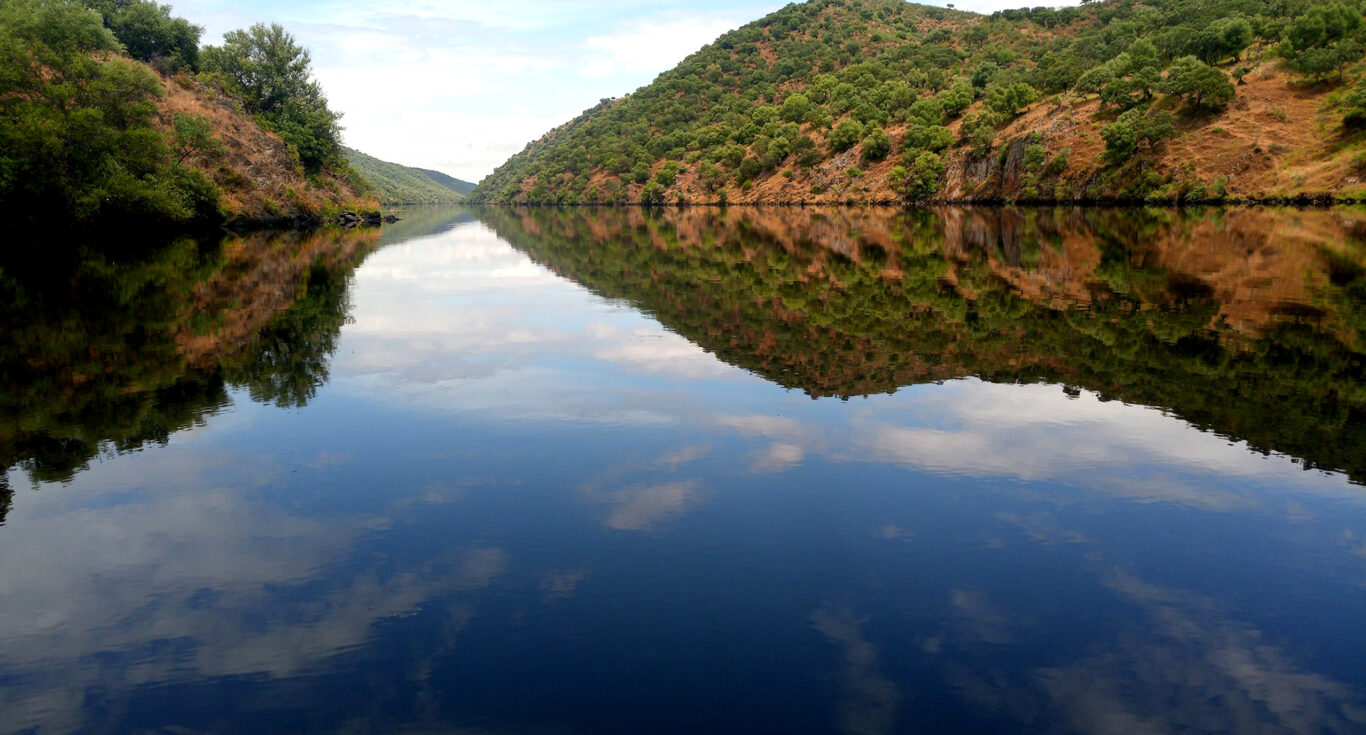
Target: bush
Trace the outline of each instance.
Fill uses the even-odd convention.
[[[640,197],[640,203],[643,205],[660,205],[664,203],[665,199],[665,187],[656,181],[650,181],[642,190]]]
[[[951,146],[954,140],[952,131],[945,127],[937,125],[912,125],[907,130],[903,140],[903,145],[907,148],[939,152]]]
[[[890,154],[892,147],[891,137],[881,128],[874,127],[862,143],[861,154],[864,161],[882,161]]]
[[[864,126],[856,120],[847,119],[842,121],[832,130],[827,138],[827,147],[831,154],[841,153],[851,148],[863,138],[864,132]]]
[[[941,178],[945,169],[943,161],[937,154],[930,152],[921,152],[912,159],[908,155],[904,165],[894,168],[889,179],[894,189],[910,200],[917,201],[930,198],[937,194],[942,186]]]
[[[1352,93],[1348,95],[1344,101],[1345,114],[1342,123],[1349,128],[1366,128],[1366,79],[1359,81]]]

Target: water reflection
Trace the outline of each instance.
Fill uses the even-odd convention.
[[[1215,211],[943,209],[898,213],[877,210],[713,210],[484,210],[480,216],[503,237],[548,267],[610,298],[626,300],[721,359],[818,398],[888,392],[904,386],[974,375],[995,382],[1052,382],[1087,388],[1109,398],[1167,408],[1199,427],[1304,459],[1307,466],[1366,473],[1362,306],[1366,301],[1366,215],[1356,211],[1219,210]]]
[[[1366,664],[1351,643],[1366,636],[1366,499],[1336,467],[1360,476],[1359,274],[1353,212],[678,211],[428,210],[376,235],[211,244],[76,270],[77,296],[5,273],[17,339],[3,347],[7,386],[0,497],[14,496],[0,535],[0,731],[885,732],[1355,732],[1366,728]],[[123,278],[177,256],[156,278]]]
[[[74,260],[32,260],[6,264],[0,284],[0,302],[6,304],[0,352],[0,373],[7,388],[0,395],[0,467],[21,466],[35,482],[66,481],[104,451],[128,452],[149,444],[165,444],[172,434],[197,426],[228,403],[228,387],[246,387],[255,400],[301,408],[327,378],[327,364],[346,314],[347,276],[376,244],[378,232],[262,235],[218,241],[187,240],[115,254],[88,247]]]

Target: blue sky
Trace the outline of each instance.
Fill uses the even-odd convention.
[[[476,182],[528,142],[606,97],[620,96],[647,83],[720,34],[770,13],[787,3],[773,0],[657,0],[648,3],[624,0],[441,0],[342,2],[270,2],[266,0],[173,0],[175,13],[205,27],[204,44],[220,44],[224,32],[259,22],[280,22],[312,53],[315,71],[334,109],[342,111],[347,144],[385,160],[440,170]],[[986,11],[1035,3],[995,0],[961,0],[958,8]]]

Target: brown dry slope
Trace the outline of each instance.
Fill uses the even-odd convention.
[[[213,87],[186,75],[163,77],[165,95],[160,99],[159,120],[163,129],[170,129],[176,115],[194,115],[208,119],[214,136],[223,142],[229,152],[220,157],[191,156],[185,163],[206,173],[220,188],[223,194],[222,204],[229,222],[266,222],[274,220],[325,216],[344,209],[373,211],[379,208],[378,201],[359,191],[356,185],[333,172],[310,178],[291,157],[288,146],[275,134],[266,130],[243,109],[241,102]]]

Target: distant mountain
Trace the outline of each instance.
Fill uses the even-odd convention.
[[[468,195],[476,188],[476,184],[452,177],[439,171],[418,168],[413,169],[425,175],[445,187],[455,191],[462,195]]]
[[[344,152],[349,163],[374,189],[374,195],[384,204],[436,204],[461,202],[476,185],[449,176],[438,171],[409,167],[394,163],[383,161],[353,149],[345,148]]]
[[[1036,7],[983,15],[894,0],[812,0],[791,5],[720,37],[634,93],[604,101],[531,143],[482,181],[471,200],[538,204],[836,202],[928,200],[1165,201],[1323,197],[1366,199],[1366,0],[1109,0],[1062,8]]]

